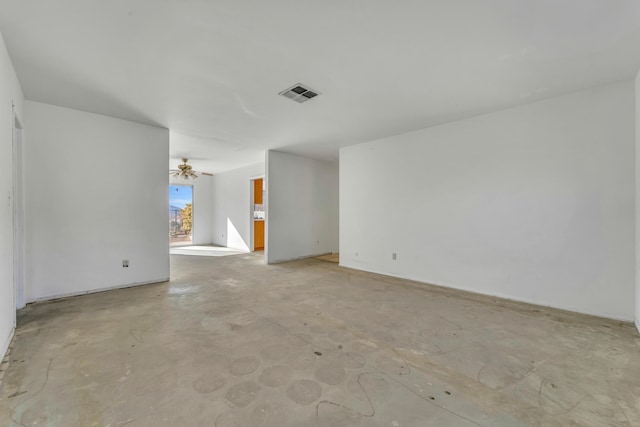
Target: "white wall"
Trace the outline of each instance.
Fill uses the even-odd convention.
[[[193,244],[203,245],[212,243],[213,218],[212,211],[212,176],[200,175],[197,179],[187,181],[179,179],[170,178],[170,184],[177,185],[189,185],[193,186]]]
[[[15,310],[13,277],[14,273],[13,228],[13,194],[14,174],[12,141],[13,123],[12,103],[15,104],[15,110],[18,117],[22,120],[24,98],[12,64],[1,34],[0,35],[0,359],[3,358],[13,334]]]
[[[636,250],[635,254],[636,266],[636,278],[635,301],[635,321],[637,329],[640,333],[640,247],[640,170],[638,166],[640,163],[640,71],[635,80],[635,105],[636,141],[635,150],[636,180],[636,209],[635,213],[636,217]]]
[[[213,194],[212,209],[213,215],[213,243],[215,244],[245,251],[250,251],[251,240],[251,179],[264,176],[265,172],[265,162],[256,164],[231,171],[214,175],[212,180]]]
[[[108,288],[166,280],[169,276],[168,233],[168,153],[169,135],[168,130],[70,109],[28,101],[25,108],[28,143],[25,150],[26,172],[26,226],[27,300],[32,301]],[[130,268],[122,268],[122,259],[129,259]]]
[[[268,263],[272,263],[338,251],[338,199],[339,171],[337,162],[322,161],[274,151],[267,151],[267,162],[266,245],[265,250]]]
[[[340,262],[344,266],[612,318],[630,320],[634,318],[634,91],[632,81],[584,91],[532,104],[345,148],[340,152]],[[392,252],[397,252],[397,261],[392,260]]]

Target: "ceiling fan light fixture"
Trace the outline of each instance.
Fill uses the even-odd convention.
[[[187,158],[182,158],[183,164],[178,165],[178,171],[174,172],[171,176],[174,178],[179,178],[187,180],[192,179],[198,179],[198,174],[192,170],[192,166],[187,164],[188,160]]]

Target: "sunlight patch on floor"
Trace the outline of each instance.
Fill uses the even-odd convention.
[[[225,247],[211,246],[200,246],[196,245],[194,246],[174,247],[170,248],[170,255],[208,256],[215,257],[243,254],[247,252]]]

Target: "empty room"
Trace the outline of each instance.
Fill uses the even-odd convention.
[[[640,270],[638,261],[640,105],[640,2],[591,0],[309,1],[0,0],[0,390],[0,427],[54,426],[377,427],[640,426]]]

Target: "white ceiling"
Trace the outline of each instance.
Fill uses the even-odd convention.
[[[640,0],[404,0],[397,2],[386,0],[194,0],[172,1],[144,0],[0,0],[0,27],[27,99],[168,127],[181,137],[172,142],[172,157],[186,157],[210,161],[200,167],[213,173],[256,161],[265,149],[276,149],[325,159],[337,159],[336,148],[607,83],[632,78],[640,67]],[[323,94],[301,105],[276,94],[300,81]]]
[[[265,151],[248,148],[247,146],[179,132],[171,130],[170,135],[170,169],[177,169],[183,158],[187,158],[189,163],[195,171],[214,173],[220,173],[265,161]]]

